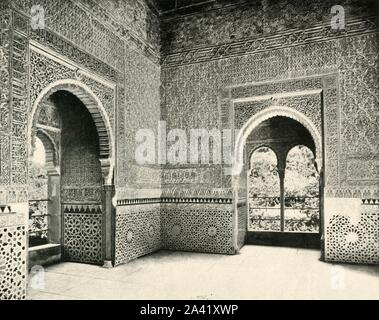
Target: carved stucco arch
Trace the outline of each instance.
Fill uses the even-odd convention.
[[[280,116],[290,118],[302,124],[308,131],[314,140],[315,148],[315,160],[318,170],[321,171],[322,167],[322,138],[317,128],[310,119],[300,112],[292,108],[281,106],[272,106],[261,111],[248,120],[241,129],[237,137],[234,153],[234,159],[232,171],[233,176],[239,176],[243,169],[243,152],[246,141],[251,132],[263,122],[269,119]]]
[[[45,149],[45,159],[46,157],[45,165],[47,172],[51,175],[56,174],[60,174],[59,165],[59,152],[57,147],[53,139],[52,138],[45,130],[38,128],[37,130],[36,137],[38,137],[41,141],[42,142]]]
[[[53,94],[58,91],[64,90],[73,94],[83,103],[90,113],[95,124],[99,138],[99,145],[100,159],[104,181],[105,184],[112,184],[113,172],[115,156],[115,146],[112,128],[108,115],[101,101],[88,86],[80,81],[72,79],[65,79],[56,81],[50,84],[41,91],[32,105],[28,130],[29,144],[29,150],[32,151],[32,141],[33,137],[36,133],[36,126],[41,105]]]

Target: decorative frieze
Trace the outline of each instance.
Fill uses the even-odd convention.
[[[136,199],[118,199],[117,202],[117,206],[124,206],[137,205],[152,204],[161,203],[161,199],[159,198],[140,198]]]
[[[346,19],[346,24],[347,28],[341,32],[332,30],[330,24],[323,24],[309,28],[300,30],[278,32],[274,35],[263,37],[259,37],[242,41],[226,43],[213,46],[200,47],[184,51],[165,54],[162,59],[162,66],[165,68],[222,59],[231,58],[237,56],[281,49],[304,44],[315,43],[319,44],[318,47],[321,46],[323,41],[362,34],[368,34],[377,32],[376,17],[363,17],[365,18]]]
[[[233,193],[230,185],[225,188],[207,188],[200,185],[193,185],[195,186],[188,185],[187,187],[183,186],[170,188],[164,187],[162,190],[161,197],[164,198],[200,198],[204,199],[207,198],[211,198],[215,199],[219,198],[226,199],[232,198]]]
[[[99,214],[102,212],[102,208],[101,204],[86,204],[80,203],[82,204],[64,204],[63,207],[63,212],[66,213],[88,213]]]
[[[189,165],[182,164],[184,165],[173,166],[169,165],[165,166],[162,172],[162,184],[164,188],[166,187],[168,188],[173,185],[177,187],[182,184],[198,184],[204,186],[222,187],[218,185],[218,177],[223,170],[221,165],[216,165],[194,166],[191,168],[185,168]],[[209,152],[212,154],[212,151]]]
[[[229,204],[233,203],[231,198],[195,198],[168,198],[162,197],[164,198],[145,198],[131,199],[127,199],[117,200],[117,206],[140,205],[144,204],[161,203],[203,203],[205,204],[210,203],[225,204]]]
[[[358,198],[360,199],[365,198],[369,199],[374,198],[379,198],[379,188],[377,187],[365,187],[359,186],[355,187],[350,186],[343,188],[345,187],[329,187],[327,186],[324,190],[325,196],[333,198],[333,197],[338,198]]]

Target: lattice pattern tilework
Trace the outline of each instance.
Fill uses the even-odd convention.
[[[361,205],[358,212],[348,212],[341,214],[337,213],[330,215],[326,225],[325,246],[325,257],[327,261],[340,262],[374,264],[379,264],[379,204],[373,204],[371,205]],[[354,211],[353,206],[346,210]],[[359,217],[358,221],[354,219],[354,215]],[[358,198],[356,201],[360,201]]]
[[[341,79],[340,83],[341,89],[341,184],[345,186],[367,186],[378,185],[379,181],[379,175],[377,170],[379,149],[377,142],[379,138],[378,124],[379,120],[379,90],[378,86],[379,78],[379,60],[378,39],[377,34],[344,39],[340,41],[341,49],[339,59]]]
[[[232,205],[226,204],[182,204],[161,204],[162,233],[162,246],[164,249],[214,253],[233,254],[234,252],[232,236]]]
[[[11,226],[9,227],[2,227],[0,230],[0,300],[5,299],[26,299],[26,232],[24,226]]]
[[[133,188],[143,188],[147,186],[150,188],[160,188],[160,167],[137,166],[135,160],[134,151],[136,148],[135,136],[138,129],[152,129],[157,137],[157,128],[160,117],[160,96],[159,92],[160,84],[160,67],[130,48],[125,48],[126,67],[125,71],[127,75],[125,83],[125,108],[119,113],[119,117],[124,114],[123,127],[123,131],[118,134],[118,178],[117,182],[118,186],[123,186],[128,185]]]
[[[118,265],[130,261],[139,257],[158,250],[161,249],[161,230],[160,203],[156,204],[149,204],[122,206],[117,206],[116,221],[116,236],[115,243],[116,249],[115,264]]]
[[[99,264],[103,263],[102,250],[102,214],[90,213],[64,212],[64,257],[66,260],[79,262]]]

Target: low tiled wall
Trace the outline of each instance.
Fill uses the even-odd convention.
[[[358,198],[325,198],[325,260],[331,262],[361,263],[366,264],[379,264],[379,201],[370,199],[363,200]]]

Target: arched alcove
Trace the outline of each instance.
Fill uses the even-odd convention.
[[[48,213],[51,218],[50,229],[58,229],[63,232],[53,232],[51,238],[61,245],[63,259],[69,261],[100,264],[113,259],[112,254],[111,230],[112,222],[111,212],[112,208],[111,197],[112,189],[104,186],[112,186],[113,180],[115,147],[112,127],[107,114],[101,102],[88,86],[76,80],[67,79],[55,82],[43,89],[34,102],[31,112],[31,118],[28,129],[29,133],[29,154],[33,152],[36,138],[42,140],[46,150],[46,167],[53,182],[54,187],[49,187],[48,205],[55,213]],[[53,120],[52,115],[58,118]]]
[[[37,131],[36,136],[43,144],[45,152],[45,162],[46,170],[47,170],[49,174],[59,174],[59,151],[55,141],[54,140],[49,134],[47,131],[40,128],[38,128]]]
[[[29,145],[29,151],[33,153],[33,148],[34,144],[33,140],[36,134],[36,126],[42,106],[56,92],[61,91],[65,91],[69,92],[78,98],[86,107],[91,115],[97,129],[99,140],[100,153],[99,157],[101,162],[103,174],[105,180],[105,184],[112,184],[114,164],[115,160],[115,145],[113,131],[108,115],[101,101],[87,85],[77,80],[69,79],[59,80],[52,83],[42,90],[35,100],[30,115],[31,120],[28,127]]]

